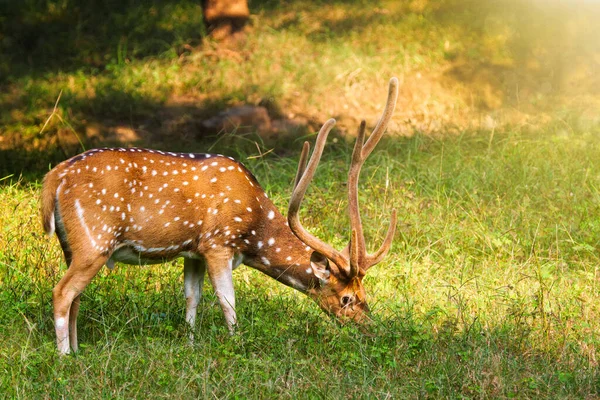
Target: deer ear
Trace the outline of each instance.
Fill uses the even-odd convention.
[[[314,250],[310,257],[311,265],[314,275],[322,281],[327,281],[330,276],[330,271],[329,260],[324,256],[320,253]]]

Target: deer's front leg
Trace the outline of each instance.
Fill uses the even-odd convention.
[[[205,253],[205,257],[209,276],[214,289],[223,311],[228,328],[231,334],[234,333],[236,324],[235,301],[235,295],[232,277],[233,261],[233,253],[228,249],[219,250],[215,249],[209,253]]]
[[[185,258],[184,261],[184,290],[186,301],[186,320],[192,330],[190,334],[190,340],[193,340],[193,330],[195,326],[195,322],[197,313],[197,308],[202,294],[204,278],[206,270],[206,265],[204,260],[191,259]]]

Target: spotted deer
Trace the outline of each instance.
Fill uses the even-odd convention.
[[[391,117],[396,103],[398,81],[392,77],[384,113],[365,144],[365,121],[361,123],[353,153],[348,180],[348,190],[351,236],[348,246],[341,252],[312,235],[301,225],[298,213],[304,195],[317,168],[328,134],[336,122],[332,119],[327,121],[318,134],[314,151],[308,161],[309,144],[304,144],[286,219],[269,199],[253,175],[240,163],[229,157],[211,154],[177,153],[135,148],[109,148],[89,150],[59,164],[45,176],[42,192],[42,214],[44,230],[50,235],[55,232],[62,248],[68,269],[53,290],[54,319],[59,353],[77,351],[77,319],[81,293],[103,266],[114,267],[115,262],[139,265],[160,263],[180,257],[184,258],[184,292],[186,300],[186,321],[193,327],[207,271],[231,333],[236,325],[235,301],[232,271],[242,262],[313,298],[323,310],[340,318],[360,321],[368,310],[362,279],[370,267],[380,262],[390,249],[396,225],[396,210],[392,212],[391,222],[382,246],[373,254],[367,254],[358,204],[358,182],[361,167],[382,136]]]

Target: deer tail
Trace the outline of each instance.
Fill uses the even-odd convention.
[[[52,235],[55,231],[55,219],[56,195],[60,179],[58,178],[56,170],[51,170],[44,178],[42,186],[41,205],[42,221],[44,230],[48,235]]]

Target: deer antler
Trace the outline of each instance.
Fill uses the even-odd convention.
[[[378,123],[366,142],[364,144],[365,130],[365,121],[361,122],[354,147],[348,179],[348,185],[349,211],[352,231],[356,233],[356,240],[351,240],[350,245],[350,254],[358,254],[354,261],[351,257],[350,269],[350,273],[353,277],[362,269],[365,271],[382,260],[390,249],[392,240],[395,232],[396,220],[396,210],[392,210],[392,216],[386,237],[382,245],[378,251],[373,254],[367,254],[360,213],[358,199],[358,184],[361,168],[365,161],[382,137],[392,116],[396,103],[398,92],[398,82],[397,78],[392,78],[389,83],[388,97],[384,111]]]
[[[337,265],[341,270],[347,270],[348,263],[343,255],[328,244],[322,241],[311,234],[301,225],[299,218],[298,211],[306,191],[314,175],[325,145],[327,137],[336,122],[334,119],[329,119],[322,127],[317,137],[314,150],[307,164],[306,161],[310,147],[308,142],[304,143],[296,176],[294,189],[290,199],[288,211],[288,220],[290,227],[295,234],[299,238],[309,246],[322,254]]]
[[[304,229],[299,220],[298,211],[306,190],[313,177],[321,157],[326,140],[329,133],[335,123],[334,119],[328,120],[323,126],[318,134],[314,150],[307,164],[306,160],[310,149],[309,142],[305,142],[300,159],[293,192],[290,201],[288,213],[288,219],[290,227],[295,234],[308,245],[328,258],[350,277],[358,276],[360,272],[365,273],[367,269],[381,261],[389,251],[395,231],[397,215],[393,209],[390,225],[383,243],[379,249],[373,254],[367,254],[360,214],[358,200],[358,183],[360,172],[362,166],[381,138],[386,129],[394,110],[398,93],[398,78],[392,78],[389,83],[388,97],[384,111],[375,128],[365,143],[365,121],[361,122],[353,152],[348,181],[349,210],[351,225],[351,239],[347,249],[343,252],[336,251],[333,247],[317,238]]]

